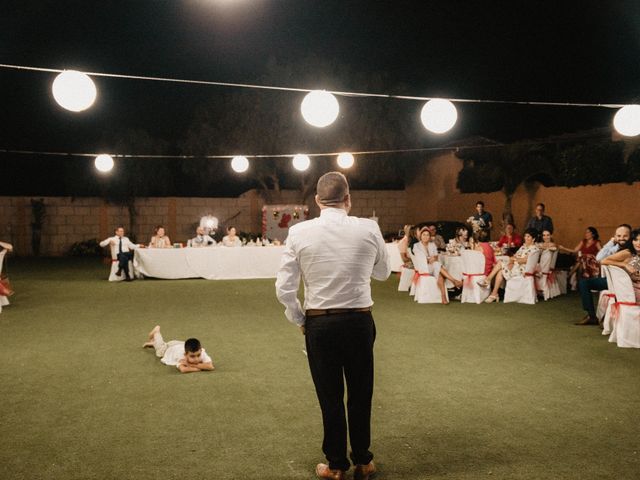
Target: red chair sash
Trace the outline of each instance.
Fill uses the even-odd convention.
[[[635,302],[617,302],[617,301],[612,304],[611,305],[611,317],[613,321],[617,321],[618,317],[619,317],[620,309],[621,306],[640,306],[640,304],[639,304]]]
[[[462,275],[465,277],[463,282],[464,286],[468,286],[471,283],[472,277],[478,276],[482,276],[485,274],[483,273],[464,273],[463,271]]]
[[[416,270],[414,275],[412,283],[415,285],[418,281],[421,276],[433,276],[432,274],[428,273],[423,273],[419,272]]]
[[[542,275],[548,276],[546,281],[547,285],[549,285],[553,284],[556,280],[555,271],[554,269],[551,269],[547,272],[542,272]]]

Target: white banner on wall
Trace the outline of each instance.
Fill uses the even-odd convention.
[[[291,226],[296,224],[309,218],[309,210],[307,206],[303,205],[265,205],[262,210],[262,235],[272,241],[276,239],[283,243],[288,235],[288,231]]]

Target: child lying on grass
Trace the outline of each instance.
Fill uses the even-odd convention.
[[[212,363],[212,360],[201,346],[199,339],[191,338],[185,341],[173,340],[165,343],[160,331],[160,326],[156,325],[150,332],[148,341],[143,344],[143,348],[155,348],[156,356],[161,358],[161,362],[167,365],[175,366],[179,369],[181,373],[187,373],[203,371],[211,371],[215,369]]]

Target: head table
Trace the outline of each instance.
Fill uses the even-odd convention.
[[[217,246],[213,247],[194,248],[136,249],[134,257],[134,269],[136,274],[154,278],[165,279],[203,278],[211,280],[230,279],[248,279],[275,278],[285,246],[270,246],[260,247],[256,246],[232,247]],[[394,271],[399,271],[401,262],[396,244],[387,244],[387,250],[389,254],[389,261]]]

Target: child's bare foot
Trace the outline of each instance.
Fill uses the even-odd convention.
[[[157,325],[149,332],[149,340],[153,340],[155,334],[160,332],[160,327],[161,326]]]
[[[156,325],[149,333],[148,341],[143,344],[143,348],[149,348],[153,347],[154,343],[154,336],[155,334],[160,332],[160,326]]]

